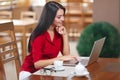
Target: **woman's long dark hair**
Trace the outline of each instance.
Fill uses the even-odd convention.
[[[47,30],[53,22],[55,17],[58,10],[59,9],[63,9],[64,11],[64,15],[65,13],[65,8],[60,4],[54,1],[50,1],[47,3],[46,4],[43,9],[41,16],[39,20],[39,23],[38,24],[31,34],[28,45],[28,52],[30,52],[32,47],[31,46],[31,42],[38,36],[46,31],[47,31]]]

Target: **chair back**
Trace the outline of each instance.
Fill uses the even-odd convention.
[[[32,11],[23,11],[25,12],[21,12],[20,17],[22,19],[31,19],[36,20],[36,13]]]
[[[82,0],[67,0],[66,3],[66,7],[65,5],[66,9],[65,19],[64,24],[66,28],[67,26],[68,35],[70,40],[76,40],[80,35],[78,34],[82,31],[83,27],[83,23],[82,25],[83,21],[83,17],[82,13],[83,15],[82,8]]]
[[[7,40],[5,41],[0,41],[1,42],[0,45],[0,73],[4,74],[2,75],[0,75],[1,78],[4,78],[1,80],[7,80],[5,79],[9,80],[7,79],[12,80],[18,80],[18,78],[19,70],[21,66],[18,50],[17,43],[15,35],[13,22],[7,22],[9,23],[4,23],[0,24],[0,33],[2,33],[2,32],[7,34],[9,36],[0,36],[0,40]]]
[[[12,12],[10,11],[0,11],[0,19],[12,19]]]

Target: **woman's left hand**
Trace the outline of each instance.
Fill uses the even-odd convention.
[[[64,61],[74,60],[78,60],[77,57],[78,56],[69,55],[65,55],[67,56],[62,56],[57,59]]]

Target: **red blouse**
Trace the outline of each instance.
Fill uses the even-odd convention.
[[[34,40],[31,45],[32,45],[32,48],[30,54],[27,56],[26,57],[23,64],[21,68],[21,71],[28,71],[32,73],[36,71],[35,67],[34,66],[34,62],[37,62],[39,60],[49,59],[54,58],[58,56],[59,51],[62,51],[63,45],[62,36],[60,35],[56,32],[55,32],[53,41],[52,39],[51,41],[50,36],[48,32],[46,32],[44,33],[43,34],[39,36],[35,39]]]

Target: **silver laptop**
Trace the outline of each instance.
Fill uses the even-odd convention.
[[[89,57],[80,57],[80,63],[84,65],[85,66],[87,66],[92,63],[96,61],[97,61],[98,58],[102,49],[103,45],[105,41],[106,37],[104,37],[100,39],[95,41],[93,47],[91,51],[91,53]]]

